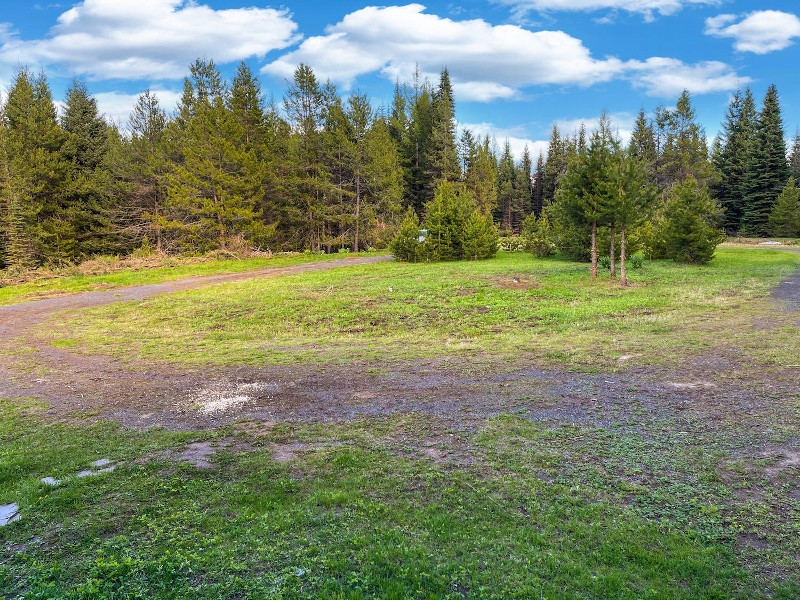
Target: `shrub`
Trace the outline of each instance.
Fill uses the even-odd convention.
[[[663,235],[667,257],[682,262],[704,264],[712,260],[717,245],[726,239],[724,233],[716,224],[721,214],[720,208],[710,196],[706,187],[699,184],[695,178],[690,176],[671,190],[665,211]]]
[[[599,268],[606,270],[610,270],[610,257],[606,255],[603,255],[598,258],[598,264]]]
[[[409,207],[405,217],[396,236],[390,245],[390,249],[393,255],[399,260],[410,262],[417,262],[420,258],[420,244],[419,240],[420,232],[419,218],[413,208]]]
[[[794,178],[791,176],[788,182],[779,196],[769,216],[768,224],[768,228],[771,235],[790,238],[800,236],[800,195],[796,186]]]
[[[543,211],[538,219],[532,212],[523,222],[523,235],[525,239],[525,248],[535,256],[540,258],[548,256],[554,253],[556,247],[553,238],[553,230],[546,211]]]
[[[471,260],[481,260],[490,258],[496,255],[499,247],[498,241],[499,236],[490,214],[483,215],[476,208],[468,218],[464,226],[462,240],[462,257]]]
[[[526,242],[524,237],[520,236],[505,236],[498,239],[500,249],[506,252],[522,252],[526,250]]]
[[[628,265],[633,269],[639,269],[643,267],[644,261],[644,257],[641,253],[637,253],[630,256],[628,260]]]

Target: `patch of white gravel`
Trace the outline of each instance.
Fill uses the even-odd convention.
[[[18,513],[19,507],[17,503],[12,503],[5,505],[0,505],[0,526],[4,526],[8,524],[16,521],[20,519],[20,517]]]
[[[262,382],[239,383],[228,387],[216,386],[202,390],[192,398],[193,403],[202,412],[206,414],[220,413],[239,408],[246,404],[255,400],[254,394],[267,391],[275,391],[277,384]],[[272,399],[273,395],[269,394],[268,399]]]

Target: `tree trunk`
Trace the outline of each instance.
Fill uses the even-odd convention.
[[[595,219],[592,223],[592,230],[591,253],[591,272],[593,278],[597,278],[597,257],[597,223]]]
[[[359,252],[359,244],[360,222],[360,176],[356,175],[356,204],[355,225],[355,229],[354,252],[357,253]]]
[[[615,227],[613,223],[610,228],[610,274],[611,278],[616,278],[616,259],[615,236]]]
[[[626,273],[626,229],[624,225],[621,228],[620,251],[621,252],[620,261],[620,282],[622,286],[627,286],[628,284]]]
[[[156,240],[156,250],[158,254],[162,253],[162,233],[159,214],[159,210],[158,191],[156,194],[154,205],[155,226]]]

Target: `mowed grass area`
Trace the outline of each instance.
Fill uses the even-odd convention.
[[[0,305],[18,303],[57,295],[119,288],[129,286],[150,284],[191,277],[229,273],[236,273],[253,270],[284,267],[351,256],[362,256],[377,255],[381,252],[363,252],[358,254],[291,254],[268,257],[224,260],[170,257],[150,257],[139,260],[110,257],[94,260],[83,265],[54,272],[33,273],[26,275],[33,280],[21,282],[10,282],[2,286],[3,276],[0,270]]]
[[[89,310],[41,327],[40,335],[58,345],[126,357],[200,364],[258,364],[328,361],[344,363],[455,356],[476,359],[499,356],[565,363],[580,369],[606,368],[619,364],[619,357],[635,358],[626,364],[648,364],[725,347],[748,351],[762,364],[780,366],[800,351],[795,321],[762,302],[774,285],[800,268],[800,255],[782,251],[720,248],[712,264],[701,267],[665,261],[648,261],[643,268],[629,272],[634,285],[626,290],[608,278],[590,279],[587,265],[552,259],[541,260],[524,253],[503,253],[490,261],[425,264],[383,263],[273,278],[255,279]],[[752,337],[758,315],[770,319],[770,346]]]
[[[22,520],[0,529],[0,596],[32,598],[620,598],[797,598],[800,591],[797,569],[800,501],[787,500],[788,480],[779,485],[759,480],[759,500],[737,501],[736,488],[722,483],[716,470],[723,459],[711,439],[693,438],[677,444],[599,429],[533,423],[510,416],[488,420],[479,433],[456,432],[441,448],[464,446],[475,460],[454,464],[434,461],[393,440],[448,437],[441,424],[423,416],[386,418],[328,427],[278,425],[242,434],[229,429],[208,433],[124,430],[108,423],[80,424],[47,423],[36,403],[20,398],[0,401],[0,503],[17,501]],[[200,440],[232,445],[216,454],[212,468],[202,469],[174,460],[187,443]],[[116,471],[75,479],[74,473],[100,457],[118,461]],[[300,440],[314,444],[285,463],[275,461],[275,447]],[[61,486],[50,487],[38,482],[45,475],[63,479]],[[770,542],[755,549],[741,543],[749,536]],[[775,514],[772,503],[779,502],[786,514]],[[247,443],[247,452],[236,450],[237,440]]]

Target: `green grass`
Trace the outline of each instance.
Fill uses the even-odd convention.
[[[90,310],[41,328],[41,335],[60,345],[76,345],[90,352],[194,364],[260,364],[317,361],[347,362],[453,356],[476,358],[483,356],[527,357],[568,363],[580,369],[614,366],[621,355],[633,355],[637,364],[658,362],[676,354],[691,355],[721,346],[747,346],[754,315],[768,314],[762,300],[774,284],[800,267],[800,256],[782,251],[722,248],[709,266],[697,267],[666,261],[648,261],[641,270],[631,271],[632,287],[625,290],[605,277],[593,282],[586,266],[553,259],[538,260],[524,253],[503,253],[490,261],[423,264],[384,263],[282,277],[249,280]],[[776,364],[799,351],[793,322],[774,314],[775,338],[782,340],[764,359]]]
[[[391,441],[400,437],[419,440],[442,434],[441,424],[417,416],[321,427],[280,425],[255,438],[223,430],[212,434],[125,430],[109,424],[49,424],[32,401],[0,401],[0,502],[19,501],[22,520],[0,529],[0,595],[34,598],[585,598],[793,598],[800,592],[790,556],[798,551],[798,521],[790,518],[775,525],[751,506],[733,503],[731,493],[715,476],[713,442],[668,445],[636,436],[570,426],[550,427],[507,416],[488,421],[479,433],[458,434],[442,447],[462,445],[476,456],[473,465],[436,464]],[[205,471],[171,460],[188,441],[225,436],[252,444],[249,452],[223,451],[216,455],[215,467]],[[741,531],[762,530],[775,526],[775,544],[768,552],[743,554],[736,541]],[[293,439],[317,444],[287,464],[273,461],[271,447]],[[80,480],[69,476],[100,456],[123,462],[114,472]],[[64,485],[50,489],[37,481],[45,475],[66,477]]]
[[[322,255],[316,254],[297,254],[293,255],[279,255],[269,258],[260,258],[198,261],[190,259],[164,258],[167,265],[153,268],[146,259],[139,263],[132,259],[127,261],[115,259],[98,260],[88,267],[90,274],[75,273],[80,267],[65,270],[60,273],[48,273],[26,282],[0,285],[0,305],[16,303],[64,294],[111,289],[136,285],[144,285],[197,276],[211,275],[286,266],[342,258],[341,254]],[[99,274],[91,273],[95,269],[112,271]],[[360,253],[360,257],[380,253]]]

